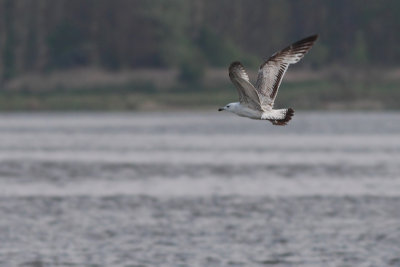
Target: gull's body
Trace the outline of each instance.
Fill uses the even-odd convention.
[[[249,78],[244,68],[240,62],[233,62],[229,68],[229,75],[232,82],[238,90],[239,96],[239,102],[230,103],[224,107],[219,109],[219,111],[225,110],[236,114],[243,117],[247,117],[252,119],[265,120],[269,120],[275,125],[286,125],[293,115],[295,111],[291,108],[283,109],[273,109],[275,99],[282,79],[289,65],[296,63],[305,55],[315,42],[318,36],[314,35],[297,42],[274,54],[266,61],[261,65],[258,74],[257,82],[254,86],[250,83]]]
[[[271,119],[275,118],[280,115],[280,113],[284,110],[276,110],[272,109],[267,111],[262,111],[248,107],[247,105],[243,105],[239,102],[229,103],[229,111],[236,114],[237,115],[243,117],[247,117],[253,119],[262,119],[266,120],[267,119]]]

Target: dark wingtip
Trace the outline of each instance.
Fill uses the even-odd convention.
[[[314,35],[309,36],[302,39],[293,43],[280,51],[279,51],[275,53],[271,56],[267,58],[264,58],[264,62],[261,64],[259,68],[262,69],[269,60],[279,54],[285,51],[296,48],[299,49],[305,50],[303,55],[311,48],[318,38],[319,36],[318,34],[314,34]]]
[[[292,44],[292,46],[297,46],[295,45],[310,43],[312,44],[318,39],[319,35],[317,34],[313,35],[312,35],[304,38]]]
[[[241,62],[237,61],[235,61],[231,63],[229,67],[229,71],[230,70],[235,67],[240,66],[242,66]]]
[[[314,41],[318,39],[319,37],[319,35],[317,34],[313,34],[315,35],[312,35],[308,37],[304,38],[305,39],[309,39],[310,41]]]
[[[235,61],[231,63],[230,66],[240,65],[241,63],[239,61]]]

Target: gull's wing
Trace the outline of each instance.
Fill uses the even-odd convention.
[[[250,83],[249,78],[244,68],[240,62],[233,62],[229,68],[229,76],[232,82],[238,90],[239,98],[240,103],[248,106],[253,109],[258,110],[262,110],[259,97],[257,92],[253,85]]]
[[[280,85],[283,77],[290,64],[297,63],[309,50],[317,39],[319,35],[314,35],[296,42],[280,51],[274,54],[266,61],[261,65],[258,74],[257,82],[255,87],[261,100],[261,106],[265,109],[272,109]]]

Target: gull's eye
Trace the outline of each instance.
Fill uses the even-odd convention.
[[[229,108],[231,106],[229,105],[226,107]]]

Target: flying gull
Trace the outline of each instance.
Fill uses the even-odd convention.
[[[236,114],[243,117],[248,117],[252,119],[265,120],[269,120],[275,125],[286,125],[291,119],[294,114],[293,108],[281,109],[273,109],[275,99],[283,77],[289,66],[300,61],[312,46],[317,39],[319,35],[313,35],[296,42],[280,51],[274,54],[260,66],[255,87],[250,83],[249,78],[242,64],[237,61],[232,63],[229,68],[229,77],[237,89],[239,94],[239,102],[231,103],[222,108],[218,108],[219,112],[225,110]]]

